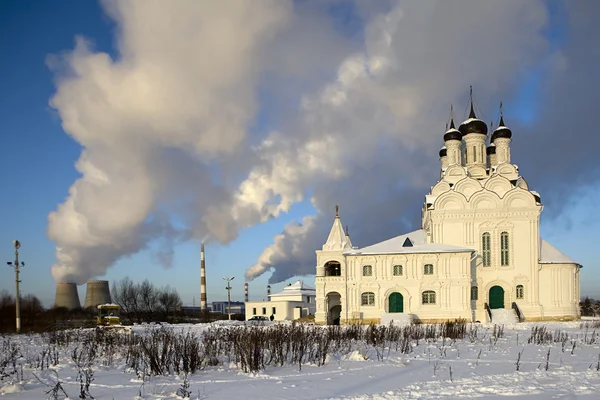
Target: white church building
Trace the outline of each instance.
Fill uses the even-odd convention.
[[[363,248],[353,247],[348,232],[344,230],[337,208],[332,228],[322,249],[316,251],[316,307],[315,320],[317,324],[376,323],[396,318],[430,322],[461,318],[471,321],[487,322],[506,318],[506,314],[519,321],[567,320],[579,318],[580,284],[580,265],[562,253],[540,237],[540,218],[543,207],[539,193],[531,190],[516,165],[511,163],[510,148],[512,133],[504,124],[501,108],[498,128],[494,130],[488,144],[488,126],[475,116],[472,99],[470,117],[456,129],[451,116],[450,128],[444,135],[445,144],[440,151],[441,171],[439,180],[426,195],[422,210],[422,228]]]

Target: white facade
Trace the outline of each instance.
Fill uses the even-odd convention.
[[[294,283],[287,286],[279,293],[269,295],[269,301],[253,302],[246,302],[246,321],[254,316],[264,316],[268,318],[272,316],[274,321],[293,320],[315,313],[316,309],[316,293],[315,289],[305,285],[303,281],[299,280]]]
[[[574,319],[579,316],[579,271],[581,266],[540,238],[539,227],[543,207],[538,193],[530,190],[524,178],[519,175],[518,167],[510,163],[510,147],[512,132],[505,127],[502,118],[486,149],[487,127],[471,112],[470,119],[454,130],[454,122],[444,137],[445,145],[440,152],[441,170],[440,179],[426,196],[422,212],[422,229],[363,248],[352,247],[349,235],[344,231],[337,211],[331,231],[322,249],[317,251],[316,283],[317,299],[316,323],[325,324],[346,323],[354,321],[379,322],[383,313],[411,313],[416,320],[428,321],[464,318],[470,321],[493,321],[494,308],[512,309],[523,320]]]

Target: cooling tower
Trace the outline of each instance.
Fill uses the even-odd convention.
[[[57,283],[56,293],[54,307],[64,307],[68,309],[77,309],[81,307],[78,294],[77,287],[76,283]]]
[[[84,308],[94,307],[100,304],[104,304],[111,303],[111,298],[109,288],[109,282],[105,280],[89,280],[87,283],[86,295],[85,299]]]

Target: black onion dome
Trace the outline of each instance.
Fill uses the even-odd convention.
[[[506,138],[510,139],[512,137],[512,133],[510,129],[505,126],[503,119],[503,117],[501,116],[498,128],[496,129],[492,135],[491,139],[492,143],[496,138]]]
[[[462,139],[462,135],[460,131],[455,128],[454,121],[452,117],[449,128],[444,135],[444,141],[454,140],[458,140],[461,141]]]
[[[486,154],[489,155],[496,154],[496,147],[493,143],[486,148]]]
[[[441,148],[439,152],[439,156],[440,158],[448,156],[447,155],[447,149],[445,146]]]
[[[469,118],[460,125],[458,129],[463,136],[473,133],[479,134],[483,134],[487,135],[488,129],[487,124],[483,121],[477,118],[473,108],[473,104],[471,101],[471,108]]]

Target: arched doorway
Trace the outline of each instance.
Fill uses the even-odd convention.
[[[327,325],[339,325],[341,316],[342,309],[341,304],[341,295],[336,292],[332,292],[327,294],[326,298],[327,302]]]
[[[391,313],[403,313],[403,297],[402,293],[394,292],[390,294],[388,301],[388,312]]]
[[[504,308],[504,289],[500,286],[494,286],[490,288],[489,293],[489,305],[490,309],[495,309]]]

